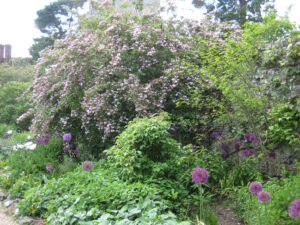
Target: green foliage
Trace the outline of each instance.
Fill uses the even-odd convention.
[[[247,224],[252,225],[257,225],[260,218],[263,218],[259,225],[275,225],[280,224],[291,225],[295,225],[299,224],[300,220],[299,218],[297,219],[289,217],[288,212],[288,208],[290,203],[294,200],[300,198],[299,188],[300,186],[300,174],[293,176],[280,180],[272,179],[263,185],[263,190],[269,192],[271,197],[271,200],[265,204],[266,208],[265,209],[264,204],[258,201],[256,196],[253,196],[249,191],[248,186],[241,189],[239,191],[237,194],[237,203],[236,207],[241,216]]]
[[[1,110],[0,115],[0,123],[13,124],[20,127],[21,128],[25,129],[29,127],[29,124],[30,120],[23,121],[21,124],[16,124],[16,119],[27,111],[29,107],[28,103],[28,99],[24,97],[24,98],[17,100],[18,96],[19,98],[23,92],[29,87],[30,83],[28,82],[19,82],[13,81],[7,83],[2,86],[0,86],[0,106]]]
[[[45,168],[47,164],[51,163],[54,168],[63,160],[63,145],[62,141],[55,138],[51,138],[50,143],[43,145],[37,145],[36,149],[32,150],[22,149],[15,151],[11,152],[8,159],[8,164],[11,170],[13,176],[17,176],[23,172],[26,174],[31,174],[41,172],[45,172],[46,170]]]
[[[41,51],[47,47],[49,46],[53,46],[54,42],[54,39],[50,37],[40,37],[42,38],[37,38],[33,39],[34,41],[34,42],[30,48],[29,47],[29,52],[32,57],[33,60],[37,60],[40,56],[40,51]]]
[[[34,77],[33,70],[33,65],[30,64],[26,62],[17,61],[15,60],[10,61],[12,62],[0,64],[0,84],[1,86],[11,81],[22,82],[29,82],[33,80],[33,75]]]
[[[300,109],[290,104],[286,104],[282,104],[277,106],[273,108],[269,114],[269,126],[267,132],[268,137],[271,144],[278,144],[276,143],[293,145],[294,144],[300,144],[299,130],[300,128]]]
[[[121,170],[121,174],[125,176],[131,175],[137,175],[142,177],[154,173],[162,175],[162,174],[166,177],[175,175],[173,174],[168,174],[168,165],[167,161],[175,157],[180,151],[180,145],[173,139],[168,131],[171,125],[171,123],[165,119],[164,115],[151,118],[135,119],[129,123],[127,127],[116,139],[116,144],[105,152],[109,155],[109,160],[113,166]],[[159,171],[155,171],[156,166],[160,168]],[[160,163],[160,166],[156,165]]]
[[[241,25],[248,21],[262,21],[262,9],[265,5],[267,9],[274,8],[274,0],[249,0],[251,1],[243,0],[236,1],[234,0],[220,0],[216,1],[206,0],[192,0],[195,7],[201,8],[205,7],[208,12],[214,11],[216,17],[222,21],[226,21],[233,20],[238,21]]]
[[[176,216],[169,211],[167,202],[161,198],[161,191],[157,186],[140,183],[130,183],[119,180],[117,171],[107,168],[105,161],[100,161],[94,164],[94,168],[91,172],[86,172],[79,168],[73,172],[68,174],[62,178],[50,180],[45,186],[41,186],[31,189],[26,192],[24,200],[19,203],[20,212],[32,215],[44,216],[48,217],[49,224],[100,224],[138,224],[165,224],[169,223],[176,224]]]
[[[11,130],[12,132],[13,133],[9,135],[8,138],[1,139],[0,146],[0,152],[5,158],[13,151],[13,147],[17,145],[18,144],[23,144],[26,142],[26,138],[31,135],[29,134],[31,133],[24,132],[18,133],[14,128],[14,127],[6,125],[2,125],[1,124],[0,129],[3,128],[4,133],[7,131]],[[4,134],[0,137],[3,138]],[[8,129],[5,129],[6,128]]]

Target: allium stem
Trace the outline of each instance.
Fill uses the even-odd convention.
[[[202,193],[202,185],[200,182],[198,188],[199,186],[199,213],[200,221],[202,221],[203,217],[203,208]]]

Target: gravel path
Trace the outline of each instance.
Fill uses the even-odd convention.
[[[2,205],[1,203],[0,208],[0,225],[17,225],[19,224],[15,222],[12,218],[13,217],[11,217],[6,214],[5,215],[5,210],[3,206]]]

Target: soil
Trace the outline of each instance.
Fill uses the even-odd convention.
[[[0,225],[17,225],[19,224],[15,222],[12,218],[13,217],[11,217],[6,214],[5,213],[4,207],[0,204]]]
[[[215,206],[215,213],[218,217],[219,223],[219,225],[247,225],[242,222],[238,221],[238,220],[234,214],[234,210],[229,206],[224,206],[222,202],[218,202]]]

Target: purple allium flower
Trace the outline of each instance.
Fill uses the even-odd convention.
[[[234,139],[233,142],[240,143],[240,139]]]
[[[249,134],[245,134],[244,137],[245,140],[249,141],[249,139],[251,135]]]
[[[256,153],[257,152],[253,149],[250,149],[249,151],[249,155],[255,155]]]
[[[221,156],[224,157],[226,157],[228,153],[224,150],[221,151]]]
[[[46,165],[46,171],[49,172],[54,169],[53,168],[53,167],[51,163],[50,163]]]
[[[48,143],[50,140],[51,136],[49,134],[45,134],[47,135],[44,135],[43,142],[44,144],[48,144]]]
[[[172,126],[168,129],[168,131],[170,134],[175,134],[177,129],[176,128],[174,125],[170,125]]]
[[[289,216],[295,218],[299,218],[300,216],[300,198],[298,199],[297,199],[291,202],[289,206]]]
[[[234,145],[234,149],[239,149],[240,148],[240,144],[239,143],[235,143]]]
[[[249,139],[247,139],[251,142],[253,142],[255,140],[255,136],[250,135]]]
[[[243,149],[241,153],[243,156],[247,156],[246,157],[250,155],[250,154],[249,150],[245,149],[244,151]]]
[[[212,132],[212,135],[216,137],[220,134],[217,132]]]
[[[63,135],[63,141],[71,141],[72,137],[70,133],[67,133]]]
[[[225,135],[221,135],[221,139],[224,140],[226,139],[226,136]]]
[[[82,164],[82,169],[87,172],[93,169],[93,163],[90,161],[84,161]]]
[[[257,194],[262,191],[262,186],[260,182],[254,181],[255,182],[251,182],[249,186],[249,191],[253,194]]]
[[[206,169],[197,167],[197,168],[194,169],[192,173],[192,178],[195,183],[196,184],[201,183],[205,183],[203,184],[207,183],[208,179],[208,171]]]
[[[197,147],[195,146],[193,146],[193,151],[197,151]]]
[[[274,152],[269,152],[269,157],[272,158],[276,158],[276,153]]]
[[[64,147],[63,150],[65,153],[69,151],[71,149],[68,147]]]
[[[39,138],[36,139],[36,144],[39,145],[40,145],[44,144],[44,140]]]
[[[75,150],[76,148],[77,147],[73,144],[70,144],[69,147],[70,149]]]
[[[260,191],[257,196],[257,197],[259,201],[265,203],[263,202],[268,202],[270,200],[270,196],[269,192],[261,191]]]
[[[223,143],[219,146],[222,148],[226,148],[227,146],[227,144]]]
[[[77,149],[75,149],[74,152],[75,155],[77,155],[81,154],[81,151]]]

